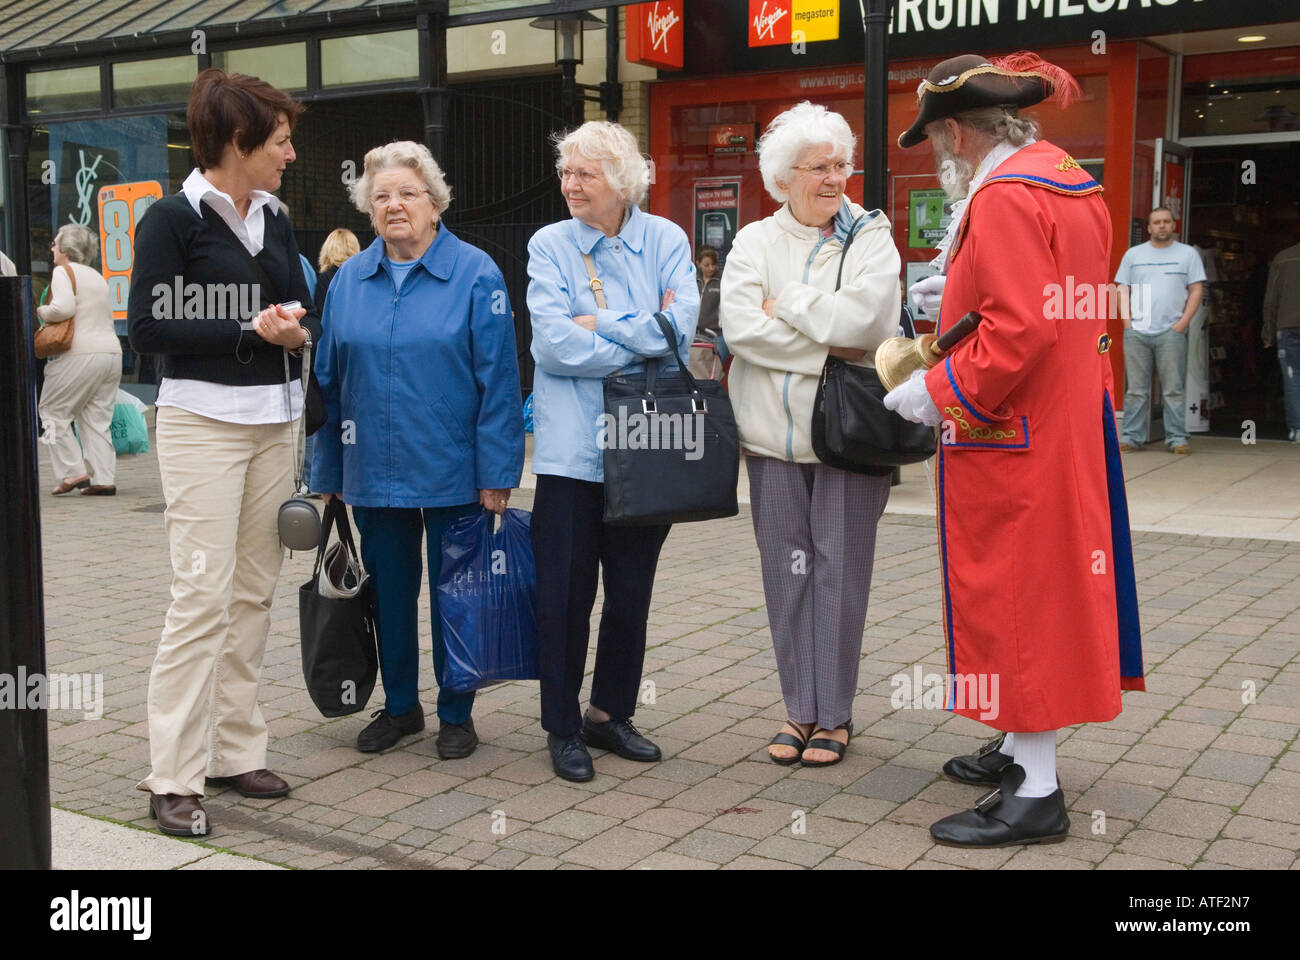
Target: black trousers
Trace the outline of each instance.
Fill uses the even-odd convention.
[[[602,520],[604,499],[603,484],[541,474],[537,482],[530,532],[537,570],[536,606],[539,640],[541,724],[548,732],[565,738],[581,731],[579,696],[588,650],[590,617],[596,593],[598,566],[603,573],[604,595],[590,703],[618,720],[632,717],[635,711],[645,653],[647,621],[658,557],[671,525],[630,527],[605,525]]]

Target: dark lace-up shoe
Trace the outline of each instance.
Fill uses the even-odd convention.
[[[378,752],[392,747],[403,737],[424,731],[425,723],[422,707],[418,705],[414,710],[399,716],[393,716],[385,709],[372,713],[373,722],[361,731],[357,739],[357,749],[361,752]]]
[[[1016,789],[1023,783],[1026,774],[1022,766],[1012,763],[1006,767],[1000,786],[981,797],[973,809],[941,819],[931,826],[930,831],[935,841],[943,845],[963,847],[1001,847],[1021,844],[1061,842],[1067,838],[1070,826],[1062,791],[1060,787],[1047,797],[1035,798],[1014,796]]]
[[[466,757],[473,753],[479,742],[471,717],[463,724],[453,724],[445,721],[441,722],[436,742],[436,748],[440,759],[456,759]]]
[[[555,774],[564,779],[575,782],[585,782],[594,778],[594,768],[591,756],[581,735],[575,734],[568,737],[561,737],[548,733],[547,740]]]
[[[659,747],[641,735],[628,719],[611,719],[602,723],[594,721],[588,713],[584,717],[582,736],[590,746],[609,750],[626,759],[642,762],[653,762],[662,759]]]
[[[955,757],[944,764],[942,769],[945,776],[954,781],[975,785],[999,786],[1004,769],[1014,761],[1012,757],[999,751],[1005,740],[1005,733],[987,743],[974,754]]]

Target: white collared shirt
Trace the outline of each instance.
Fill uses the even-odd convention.
[[[196,380],[164,377],[160,384],[155,405],[177,407],[198,415],[225,422],[244,424],[280,423],[298,419],[303,409],[302,380],[295,380],[289,385],[287,405],[285,384],[234,386]],[[241,219],[231,197],[217,188],[196,168],[185,178],[181,190],[197,214],[202,215],[201,205],[204,200],[223,219],[250,254],[255,257],[264,247],[265,216],[263,209],[269,207],[272,215],[277,215],[279,208],[278,198],[268,192],[257,190],[251,192],[248,213]],[[256,333],[249,331],[248,336],[257,337]]]

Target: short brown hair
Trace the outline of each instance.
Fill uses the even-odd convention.
[[[241,74],[228,74],[218,68],[209,68],[199,74],[191,89],[187,109],[187,120],[193,151],[200,171],[219,166],[225,145],[232,142],[246,154],[263,145],[273,134],[283,113],[292,129],[303,109],[290,95],[261,79]]]

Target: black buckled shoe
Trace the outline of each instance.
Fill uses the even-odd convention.
[[[981,797],[974,808],[939,820],[930,827],[930,833],[937,843],[950,846],[988,848],[1021,844],[1062,842],[1068,836],[1069,824],[1062,790],[1058,787],[1050,796],[1039,798],[1016,797],[1015,792],[1027,775],[1021,766],[1013,763],[1006,767],[1000,786]]]
[[[958,782],[975,785],[999,786],[1004,769],[1014,762],[1013,757],[1000,751],[1006,736],[1005,732],[983,746],[975,754],[953,757],[943,765],[942,771],[948,779]]]
[[[454,759],[466,757],[473,753],[479,743],[472,719],[468,718],[463,725],[440,722],[440,727],[436,741],[436,748],[440,759]]]
[[[393,716],[385,708],[372,714],[373,721],[358,734],[357,741],[357,749],[361,752],[379,752],[395,745],[402,737],[421,732],[426,727],[422,707],[418,704],[414,710],[399,716]]]
[[[547,741],[556,775],[564,779],[575,782],[583,782],[592,780],[595,774],[592,759],[582,736],[577,733],[566,738],[547,733]]]
[[[586,714],[583,721],[582,736],[590,746],[609,750],[626,759],[641,762],[653,762],[662,759],[659,747],[640,734],[628,719],[611,719],[602,723],[594,721],[590,714]]]

